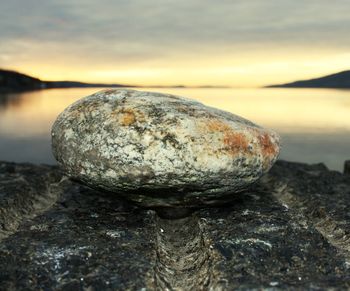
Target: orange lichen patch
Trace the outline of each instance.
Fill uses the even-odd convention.
[[[230,153],[234,155],[235,155],[241,152],[245,153],[249,151],[248,142],[244,134],[240,133],[236,133],[232,131],[230,132],[226,132],[224,136],[224,140],[225,148]]]
[[[232,131],[231,127],[227,124],[221,121],[216,119],[217,120],[210,120],[206,125],[208,130],[214,132],[232,132]]]
[[[217,119],[213,119],[206,123],[206,130],[210,132],[220,132],[223,136],[224,149],[231,155],[236,155],[240,153],[250,153],[249,142],[244,134],[241,132],[234,131],[230,126],[230,125]]]
[[[265,134],[259,134],[257,137],[259,141],[260,145],[262,149],[262,153],[265,155],[274,155],[277,153],[277,149],[276,145],[272,142],[270,137],[268,133],[263,133]]]
[[[134,123],[135,123],[136,119],[135,113],[130,109],[125,109],[127,110],[122,111],[119,116],[119,123],[123,125],[124,126],[128,126]]]
[[[129,126],[135,123],[136,122],[144,122],[145,120],[145,115],[141,112],[132,108],[125,108],[117,110],[116,110],[111,113],[112,116],[116,117],[116,118],[121,125],[125,126]]]

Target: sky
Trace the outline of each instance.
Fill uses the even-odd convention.
[[[20,71],[45,80],[69,80],[147,85],[186,85],[190,86],[207,85],[241,87],[255,87],[315,77],[350,69],[350,0],[219,0],[55,0],[0,0],[0,67]]]

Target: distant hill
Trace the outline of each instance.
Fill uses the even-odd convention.
[[[45,81],[17,72],[8,70],[0,69],[0,92],[5,92],[22,91],[42,89],[59,88],[84,88],[91,87],[111,88],[130,87],[139,88],[150,87],[157,88],[230,88],[225,86],[213,86],[209,85],[195,86],[189,87],[181,85],[165,86],[159,85],[147,86],[143,86],[127,84],[115,84],[93,83],[88,83],[73,81]]]
[[[277,85],[271,85],[266,87],[278,87],[301,88],[350,88],[350,70],[346,70],[348,71],[343,71],[338,73],[322,77],[313,79],[297,81],[290,83],[283,84]]]
[[[53,88],[72,88],[95,87],[127,87],[131,85],[115,84],[87,83],[71,81],[45,81],[20,73],[13,71],[0,69],[0,92],[17,91],[23,91],[40,89]]]
[[[5,70],[1,70],[0,68],[0,91],[26,90],[33,90],[42,88],[43,84],[43,83],[40,79],[31,77],[27,75],[18,73],[13,71]]]

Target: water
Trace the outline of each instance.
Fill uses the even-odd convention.
[[[187,89],[179,88],[165,89],[147,89],[152,91],[165,92],[194,98],[208,105],[220,108],[237,114],[263,126],[271,128],[280,133],[283,139],[283,147],[280,158],[288,160],[311,163],[324,162],[330,169],[342,170],[344,160],[350,159],[350,90],[320,89],[213,89]],[[100,90],[93,88],[77,89],[55,89],[13,94],[0,94],[0,160],[23,162],[46,163],[51,164],[55,163],[50,150],[50,128],[57,115],[66,107],[76,100]]]

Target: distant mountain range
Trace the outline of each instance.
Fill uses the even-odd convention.
[[[143,86],[127,84],[115,84],[93,83],[88,83],[73,81],[44,81],[15,71],[0,69],[0,92],[24,91],[33,90],[43,89],[58,88],[78,88],[99,87],[103,88],[110,87],[108,88],[132,87],[141,88],[145,87],[164,88],[187,88],[187,86],[180,85],[168,86],[155,85],[153,86]],[[197,86],[194,88],[225,88],[222,86],[209,86],[206,85],[202,86]]]
[[[271,85],[266,87],[273,88],[279,87],[294,88],[336,88],[343,89],[350,88],[350,70],[346,70],[348,71],[344,71],[337,73],[329,75],[323,77],[306,80],[297,81],[290,83],[283,84],[277,85]]]
[[[128,87],[131,85],[117,84],[110,84],[92,83],[88,83],[72,81],[45,81],[20,73],[13,71],[0,69],[0,91],[23,91],[40,89],[53,88],[68,88],[99,87]]]
[[[145,86],[126,84],[87,83],[75,81],[45,81],[17,72],[9,70],[0,69],[0,92],[24,91],[31,90],[57,88],[86,88],[90,87],[111,88],[133,87],[138,88],[148,87],[161,88],[189,88],[189,87],[181,85],[167,86],[156,85],[152,86]],[[289,83],[265,86],[268,88],[323,88],[350,88],[350,70],[318,78],[297,81]],[[222,86],[209,86],[206,85],[202,86],[195,86],[191,88],[226,88]]]

